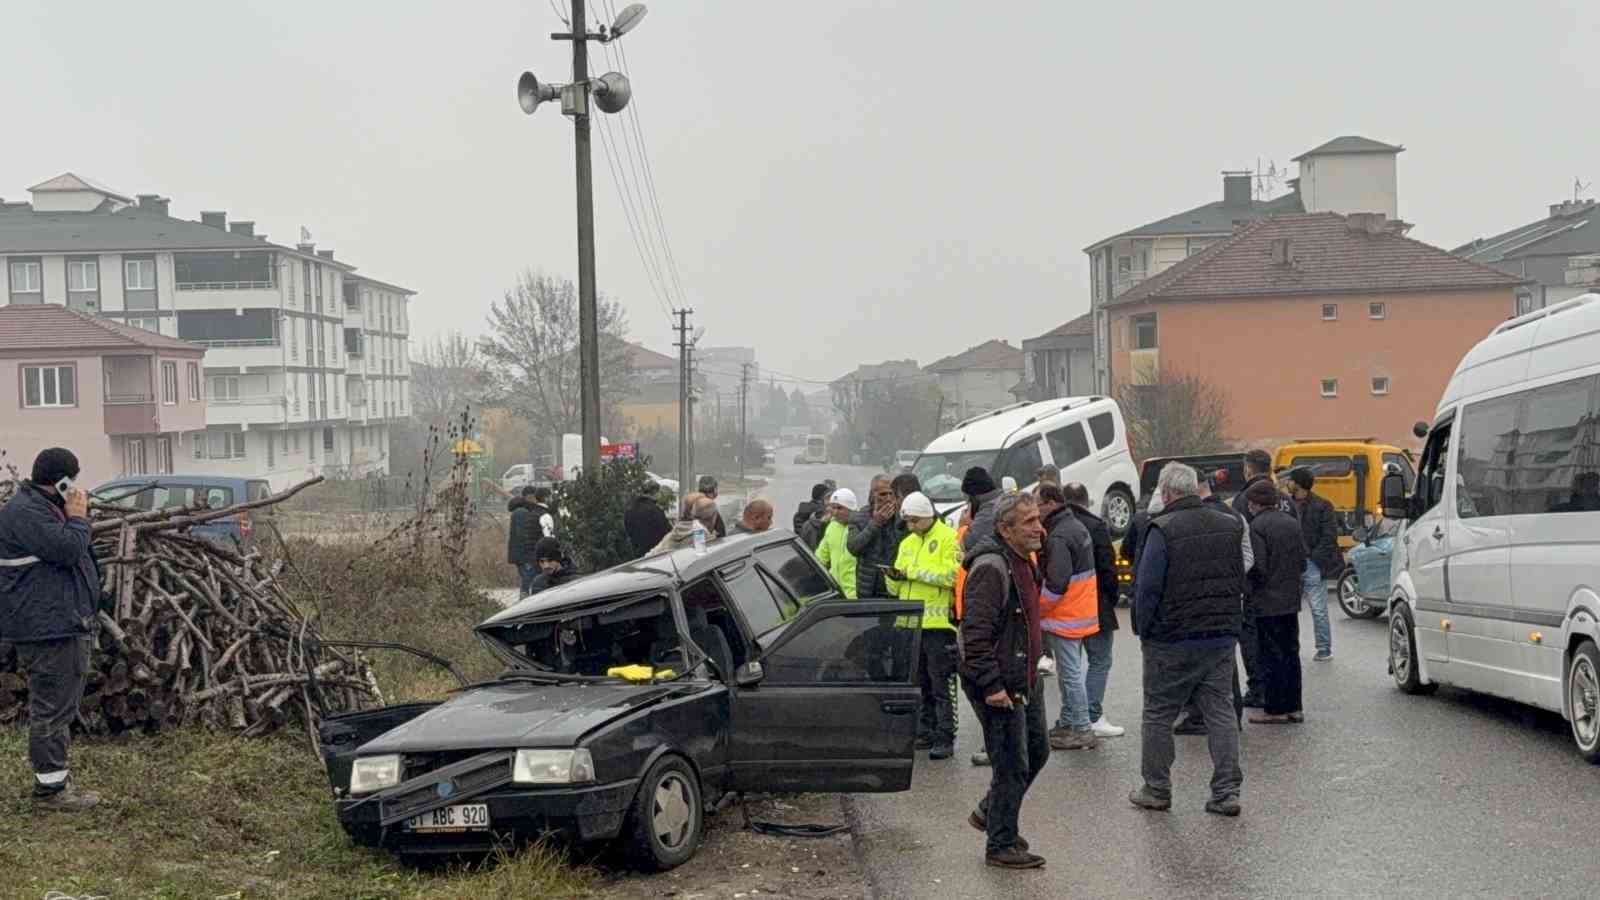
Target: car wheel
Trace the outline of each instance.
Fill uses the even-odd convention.
[[[1352,572],[1348,572],[1338,582],[1338,602],[1341,609],[1348,617],[1355,619],[1374,619],[1382,612],[1377,606],[1368,603],[1360,593],[1356,575]]]
[[[696,774],[682,758],[668,755],[658,760],[642,779],[629,815],[629,824],[626,833],[628,860],[638,868],[654,871],[668,870],[684,863],[696,853],[703,831],[703,811],[700,788]]]
[[[1600,763],[1600,653],[1593,642],[1585,641],[1574,651],[1568,665],[1566,688],[1567,715],[1574,740],[1580,752],[1589,763]]]
[[[1104,518],[1113,537],[1119,538],[1127,534],[1134,512],[1134,500],[1129,492],[1121,488],[1113,488],[1106,494],[1103,504]]]
[[[1437,684],[1421,682],[1417,663],[1418,657],[1414,631],[1414,622],[1407,606],[1402,604],[1395,608],[1390,615],[1390,633],[1389,668],[1399,689],[1406,694],[1418,695],[1431,694],[1437,689]]]

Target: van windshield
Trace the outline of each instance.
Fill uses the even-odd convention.
[[[998,450],[986,450],[952,453],[924,453],[918,457],[912,471],[919,481],[923,491],[929,498],[937,502],[958,502],[965,499],[961,491],[961,485],[965,472],[973,466],[979,466],[992,470],[997,460]]]

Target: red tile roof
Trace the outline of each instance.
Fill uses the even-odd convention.
[[[1139,284],[1105,305],[1119,306],[1148,301],[1304,294],[1430,291],[1448,289],[1513,287],[1523,280],[1489,266],[1465,260],[1441,249],[1387,230],[1375,234],[1352,228],[1346,217],[1333,213],[1281,215],[1245,225],[1232,235]],[[1281,239],[1288,240],[1293,264],[1273,263],[1274,244]]]
[[[926,371],[932,372],[974,369],[1023,370],[1023,355],[1020,349],[1000,340],[990,340],[959,353],[939,360],[925,367]]]
[[[204,347],[103,318],[51,304],[25,305],[11,304],[0,307],[0,350],[62,350],[66,349],[109,350],[138,348],[204,354]]]
[[[1094,335],[1094,313],[1090,311],[1039,336],[1040,338],[1053,337],[1086,336]]]

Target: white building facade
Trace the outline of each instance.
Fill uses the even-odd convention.
[[[388,472],[389,424],[410,415],[407,306],[415,292],[354,274],[355,268],[309,243],[286,246],[267,242],[248,220],[228,223],[223,212],[203,212],[199,223],[170,217],[166,199],[150,194],[131,199],[70,173],[31,188],[33,203],[0,205],[0,302],[62,304],[204,346],[205,430],[182,436],[177,472],[264,477],[277,489],[313,475],[361,475]]]

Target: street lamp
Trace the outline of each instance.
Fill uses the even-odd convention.
[[[597,33],[586,29],[585,0],[571,0],[571,32],[550,34],[553,40],[571,40],[573,48],[573,83],[564,85],[541,83],[532,72],[523,72],[517,82],[517,100],[524,114],[532,115],[541,103],[561,99],[562,113],[574,118],[580,332],[580,400],[583,472],[598,473],[600,461],[599,351],[595,273],[590,121],[589,116],[590,97],[602,112],[613,114],[623,111],[631,98],[631,86],[626,76],[612,71],[591,80],[588,73],[587,43],[592,40],[607,44],[634,29],[647,12],[644,4],[630,4],[620,12],[608,30],[603,24]],[[564,459],[561,464],[570,467],[572,462]]]

